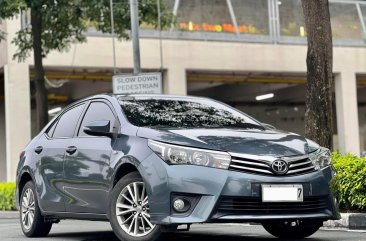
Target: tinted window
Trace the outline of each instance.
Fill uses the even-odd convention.
[[[257,122],[238,111],[225,105],[215,101],[203,99],[149,99],[138,98],[133,100],[129,99],[121,101],[122,108],[128,120],[133,124],[137,126],[173,127],[210,127],[214,128],[219,127],[258,128],[263,129],[263,127]]]
[[[114,126],[115,121],[115,117],[112,111],[108,105],[102,102],[93,102],[89,107],[84,117],[82,122],[81,127],[79,130],[79,136],[86,136],[88,135],[83,132],[83,127],[87,125],[91,122],[101,120],[109,120],[110,122],[110,127],[111,127],[110,131],[112,131],[112,127]]]
[[[82,112],[85,105],[86,104],[82,104],[69,110],[62,115],[59,120],[53,135],[54,138],[69,138],[73,137],[74,132],[79,118]]]

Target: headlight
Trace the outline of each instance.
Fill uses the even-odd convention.
[[[309,157],[313,164],[316,170],[319,170],[330,165],[332,162],[331,153],[328,149],[324,148],[319,148],[316,152],[312,153],[311,153]]]
[[[150,140],[148,142],[148,146],[166,162],[169,164],[189,164],[203,166],[218,168],[223,169],[228,169],[231,160],[231,156],[227,153],[223,152],[192,148],[173,145]]]

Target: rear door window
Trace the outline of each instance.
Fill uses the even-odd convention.
[[[66,112],[60,117],[52,137],[55,138],[72,138],[74,134],[76,126],[85,106],[85,104],[81,104],[71,109]]]

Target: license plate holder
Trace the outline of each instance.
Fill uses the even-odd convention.
[[[262,184],[261,186],[262,202],[303,202],[303,185],[299,184]]]

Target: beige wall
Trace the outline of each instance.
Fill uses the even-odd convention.
[[[6,40],[2,40],[0,43],[0,68],[6,64],[7,62],[7,44]],[[5,32],[7,31],[6,26],[6,22],[0,20],[0,30],[3,30],[1,31]]]

